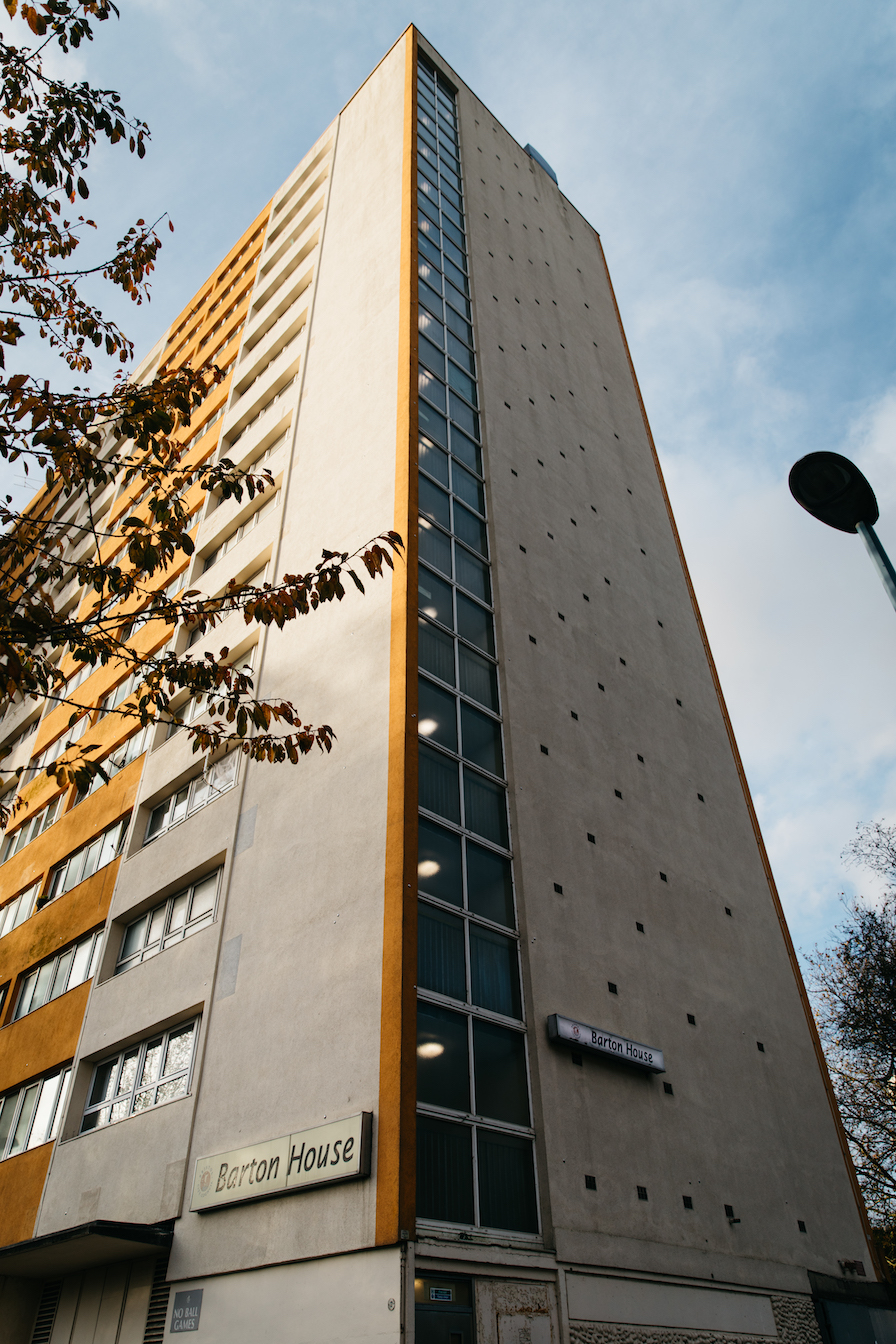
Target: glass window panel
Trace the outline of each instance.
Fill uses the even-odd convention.
[[[436,292],[428,285],[423,280],[418,278],[418,297],[420,302],[431,312],[440,319],[443,317],[443,304],[440,294]]]
[[[466,695],[496,712],[498,708],[497,670],[495,665],[463,645],[458,645],[458,660],[460,676],[460,689]]]
[[[104,836],[98,867],[101,868],[114,859],[118,853],[123,842],[127,823],[127,818],[123,820],[106,832]]]
[[[481,514],[485,515],[485,507],[484,488],[482,482],[459,463],[455,461],[452,471],[452,484],[454,492],[470,506]]]
[[[157,1038],[147,1045],[145,1058],[140,1077],[140,1087],[155,1082],[158,1078],[158,1071],[161,1058],[162,1044],[162,1038]]]
[[[438,206],[419,191],[418,192],[418,209],[426,216],[432,219],[438,226],[439,222],[439,217]]]
[[[418,419],[420,431],[428,436],[443,447],[448,447],[448,432],[446,419],[425,402],[418,402]]]
[[[490,612],[461,593],[457,593],[457,623],[458,633],[466,640],[493,656],[495,652],[494,622]]]
[[[187,1075],[183,1074],[178,1078],[169,1081],[159,1086],[156,1095],[156,1104],[158,1105],[186,1094],[187,1086]]]
[[[148,840],[161,832],[167,824],[167,820],[168,814],[172,800],[169,799],[155,808],[151,814],[147,828],[146,839]]]
[[[469,346],[473,347],[473,338],[472,327],[459,313],[449,307],[446,311],[447,320],[449,328],[463,341]]]
[[[450,408],[450,418],[460,426],[462,430],[476,439],[480,439],[479,420],[478,414],[463,402],[456,393],[450,392],[449,396]]]
[[[418,309],[418,330],[437,347],[443,348],[445,343],[445,331],[443,325],[439,322],[426,310]]]
[[[418,133],[419,141],[427,145],[432,149],[437,151],[437,140],[435,127],[429,128],[423,124],[421,119],[418,123]]]
[[[477,1129],[477,1140],[480,1213],[480,1223],[485,1226],[525,1233],[537,1233],[538,1227],[532,1144],[529,1140],[516,1136]]]
[[[454,425],[451,426],[451,452],[467,466],[481,476],[482,472],[481,449]]]
[[[139,1054],[139,1046],[127,1051],[124,1057],[117,1089],[117,1096],[128,1094],[132,1091],[136,1077]]]
[[[466,270],[466,258],[462,246],[457,246],[446,236],[442,241],[442,246],[445,256],[451,260],[459,269]],[[457,231],[452,229],[453,233]]]
[[[37,978],[37,972],[35,971],[28,975],[24,980],[15,1014],[15,1020],[27,1014],[30,1010]]]
[[[170,819],[170,824],[173,824],[181,820],[186,815],[189,797],[189,787],[185,787],[178,792],[174,799]]]
[[[103,837],[101,836],[86,848],[84,859],[83,869],[79,880],[84,880],[92,875],[97,869],[103,844]]]
[[[418,387],[420,395],[425,397],[443,413],[446,409],[446,392],[444,384],[433,376],[429,371],[421,366],[418,370]]]
[[[449,577],[451,576],[451,545],[449,537],[443,532],[438,529],[427,519],[420,517],[419,522],[419,557]]]
[[[420,902],[418,916],[418,984],[421,988],[465,1002],[467,997],[466,990],[465,957],[463,920]]]
[[[429,145],[425,136],[421,136],[418,141],[418,158],[424,160],[426,164],[437,169],[438,163],[438,149],[437,144],[433,146]]]
[[[418,1003],[417,1024],[417,1094],[419,1102],[463,1112],[470,1111],[467,1017],[422,1001]]]
[[[76,948],[69,981],[69,986],[74,987],[82,983],[88,976],[94,942],[94,938],[88,938],[80,943]]]
[[[419,464],[429,475],[434,477],[447,487],[449,483],[448,464],[448,455],[424,436],[420,434],[418,445],[419,453],[418,458]]]
[[[443,260],[443,269],[445,277],[459,291],[465,295],[469,293],[469,285],[465,274],[446,257]]]
[[[471,317],[471,307],[469,301],[465,295],[452,284],[446,281],[444,288],[445,296],[449,304],[468,319]],[[477,438],[479,437],[477,428],[476,434]]]
[[[443,221],[443,235],[452,240],[463,252],[465,249],[465,237],[463,231],[447,219]]]
[[[461,839],[457,834],[446,830],[421,816],[418,823],[418,887],[420,891],[460,907],[463,902]]]
[[[5,1155],[6,1145],[20,1093],[16,1092],[0,1100],[0,1161]]]
[[[71,1073],[71,1069],[66,1069],[61,1076],[61,1083],[58,1089],[54,1116],[48,1136],[50,1138],[55,1138],[58,1132],[66,1102]],[[0,1144],[0,1151],[2,1151],[2,1144]]]
[[[422,179],[426,180],[438,190],[438,176],[437,169],[434,164],[429,163],[424,155],[418,152],[417,166],[418,170],[418,183]]]
[[[418,239],[419,256],[440,270],[442,259],[438,244],[426,236],[424,232],[419,232]],[[438,238],[438,230],[434,231]],[[428,277],[424,275],[424,278],[428,279]]]
[[[448,368],[448,380],[451,386],[465,397],[474,406],[478,406],[477,386],[473,379],[455,365],[449,361]]]
[[[454,643],[453,639],[421,617],[418,621],[418,661],[420,667],[450,685],[455,685]]]
[[[86,850],[82,850],[70,858],[67,865],[64,882],[64,891],[69,891],[80,882],[84,866]]]
[[[502,787],[484,778],[465,766],[463,770],[464,780],[465,824],[469,829],[498,845],[507,848],[508,840],[505,792]]]
[[[438,152],[439,170],[442,177],[458,191],[462,189],[459,171],[459,163],[453,151],[455,147],[452,143],[449,150],[449,143],[443,137],[440,142]]]
[[[217,892],[218,874],[216,873],[196,884],[190,905],[189,917],[191,921],[213,911]]]
[[[521,1007],[517,947],[513,940],[470,923],[471,978],[471,998],[474,1005],[517,1019],[521,1018]]]
[[[472,1163],[472,1131],[469,1127],[438,1120],[428,1116],[417,1116],[417,1217],[453,1223],[472,1224],[474,1215]]]
[[[418,93],[420,100],[420,105],[430,114],[432,118],[436,118],[435,97],[434,90],[423,85],[418,80]]]
[[[114,1077],[118,1064],[117,1058],[98,1066],[95,1074],[88,1105],[93,1106],[100,1102],[110,1099],[114,1082]]]
[[[150,924],[147,937],[147,946],[149,947],[156,943],[160,940],[163,933],[167,909],[167,904],[164,904],[152,912],[150,918]]]
[[[48,962],[38,969],[36,982],[32,994],[31,1005],[29,1011],[34,1011],[46,1003],[51,985],[55,967],[55,962]]]
[[[474,595],[487,603],[491,604],[491,587],[488,566],[461,546],[456,548],[456,581]],[[458,514],[463,511],[459,505],[455,512],[455,524],[458,525]],[[467,519],[473,520],[473,515],[467,513]],[[466,518],[462,522],[466,526]]]
[[[135,1095],[133,1107],[133,1113],[137,1113],[145,1110],[151,1108],[154,1103],[156,1092],[155,1088],[151,1087],[139,1092]],[[113,1118],[124,1118],[120,1117],[113,1116]]]
[[[503,777],[503,757],[500,726],[497,721],[466,704],[461,704],[462,755],[466,759],[495,775]]]
[[[418,731],[421,737],[438,744],[454,752],[458,750],[457,725],[457,701],[454,695],[438,687],[424,677],[418,677]]]
[[[458,764],[422,742],[419,746],[419,798],[420,806],[455,823],[460,823],[460,807],[458,773]]]
[[[445,376],[445,357],[442,351],[424,336],[418,333],[418,351],[420,359],[425,365],[436,373],[443,380]]]
[[[437,293],[441,292],[442,281],[439,270],[430,265],[423,257],[418,258],[418,275],[419,279],[427,284]]]
[[[20,1110],[10,1142],[8,1155],[12,1156],[24,1150],[26,1145],[32,1118],[37,1101],[40,1084],[36,1083],[32,1085],[25,1090]]]
[[[448,351],[451,356],[466,372],[475,378],[475,360],[472,351],[452,332],[448,332]]]
[[[453,628],[452,595],[453,590],[450,585],[423,566],[418,566],[418,594],[419,608],[426,616],[438,621],[449,629]]]
[[[420,510],[428,515],[446,529],[450,531],[450,518],[449,497],[447,493],[425,477],[420,477],[419,484],[419,504]]]
[[[490,1118],[519,1125],[528,1125],[530,1121],[525,1056],[525,1035],[489,1022],[473,1019],[474,1071],[477,1113]]]
[[[134,922],[126,929],[122,944],[119,960],[124,960],[130,957],[143,948],[148,924],[149,916],[145,915],[140,919]]]
[[[454,513],[454,531],[458,538],[484,556],[488,555],[487,531],[485,523],[460,504],[456,503]],[[458,557],[458,576],[460,582],[460,557]],[[464,585],[470,587],[469,582]]]
[[[451,144],[455,143],[455,133],[454,128],[440,104],[438,111],[438,128],[440,141],[443,137]]]
[[[168,929],[169,933],[182,929],[184,923],[186,918],[187,910],[188,893],[184,892],[175,897],[171,908],[171,914]]]
[[[169,1036],[164,1067],[161,1075],[165,1077],[184,1069],[188,1068],[190,1062],[194,1032],[194,1023],[189,1026],[172,1031]]]
[[[68,987],[69,974],[71,970],[75,949],[73,948],[60,957],[56,965],[56,969],[48,996],[48,1001],[55,999],[65,992]]]

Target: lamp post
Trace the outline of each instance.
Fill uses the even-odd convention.
[[[879,574],[892,604],[896,610],[896,571],[873,528],[879,517],[878,505],[873,489],[861,471],[848,459],[834,452],[818,451],[803,457],[792,468],[789,475],[789,488],[797,503],[818,520],[838,530],[860,535]]]

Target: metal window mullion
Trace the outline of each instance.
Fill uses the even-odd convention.
[[[4,1158],[8,1155],[10,1147],[13,1142],[25,1095],[27,1088],[22,1086],[19,1090],[11,1124],[8,1133],[2,1156]]]
[[[473,1220],[474,1226],[481,1226],[479,1190],[478,1169],[478,1126],[472,1125],[472,1172],[473,1194]]]

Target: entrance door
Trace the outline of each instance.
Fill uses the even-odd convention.
[[[417,1344],[475,1344],[474,1336],[472,1284],[470,1280],[428,1276],[415,1279],[415,1327]]]

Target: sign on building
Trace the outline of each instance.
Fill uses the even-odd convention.
[[[223,1206],[368,1176],[370,1172],[372,1113],[363,1113],[252,1146],[196,1159],[190,1209],[200,1212]]]
[[[548,1016],[548,1031],[550,1039],[564,1041],[605,1056],[610,1056],[622,1062],[657,1073],[665,1072],[664,1058],[661,1050],[650,1047],[624,1037],[564,1017],[558,1014]]]

